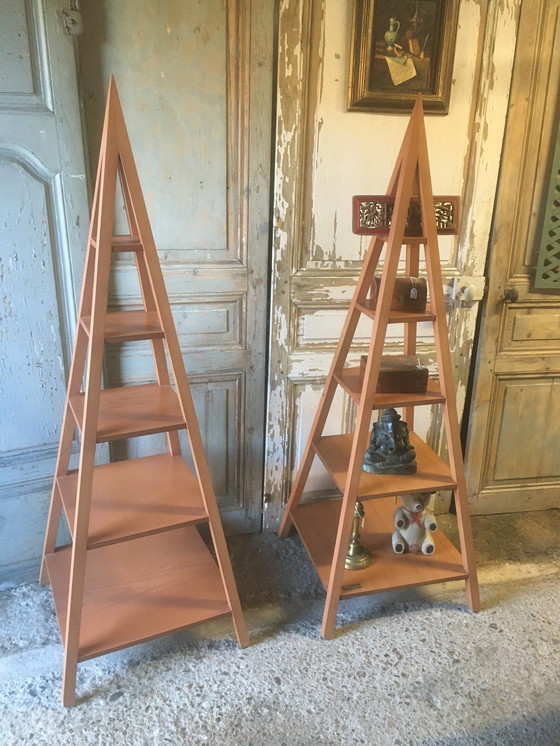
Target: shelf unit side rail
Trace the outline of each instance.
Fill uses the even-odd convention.
[[[419,244],[406,244],[406,255],[405,272],[407,277],[419,277],[419,256],[420,248]],[[405,355],[415,355],[417,350],[417,323],[410,322],[404,325],[404,336],[403,351]],[[404,408],[404,419],[407,423],[410,431],[414,430],[415,406],[408,406]]]
[[[370,342],[367,362],[348,468],[347,478],[343,498],[328,586],[321,632],[326,639],[333,637],[344,571],[344,565],[358,490],[367,438],[370,428],[371,415],[385,340],[389,314],[408,213],[418,161],[417,137],[408,137],[406,146],[400,154],[401,164],[396,192],[395,205],[377,302],[375,322]]]
[[[43,547],[39,578],[40,585],[48,583],[46,556],[55,550],[59,525],[62,511],[62,501],[57,482],[59,477],[67,475],[70,462],[72,443],[76,425],[70,406],[70,399],[80,392],[86,357],[88,339],[81,322],[84,315],[91,313],[93,276],[95,264],[95,250],[93,246],[94,234],[98,225],[98,203],[104,157],[101,157],[98,166],[94,190],[92,209],[92,217],[90,221],[83,277],[72,353],[58,449]],[[105,113],[101,147],[106,146],[108,112]]]
[[[480,598],[476,570],[473,539],[466,487],[457,413],[457,408],[445,310],[445,304],[441,279],[441,267],[438,248],[435,215],[434,210],[426,209],[424,205],[433,205],[433,196],[428,161],[427,143],[425,135],[421,138],[419,154],[421,166],[420,173],[420,199],[422,223],[427,237],[426,258],[428,281],[433,308],[435,312],[434,333],[436,352],[440,374],[440,383],[442,392],[445,398],[444,411],[444,423],[452,477],[457,485],[455,493],[459,535],[463,559],[468,576],[466,586],[469,605],[474,612],[480,609]]]
[[[145,257],[148,277],[166,341],[170,364],[183,417],[187,425],[187,434],[197,477],[200,485],[203,503],[208,516],[208,521],[226,597],[231,611],[234,626],[240,647],[247,647],[249,640],[245,620],[243,615],[214,491],[190,389],[158,257],[128,136],[122,138],[120,155],[127,178],[135,220],[138,227]],[[120,105],[118,106],[123,132],[127,133]]]
[[[76,424],[70,405],[70,398],[79,393],[86,355],[88,340],[86,333],[81,324],[79,315],[76,328],[66,397],[63,414],[59,444],[56,461],[43,549],[39,580],[40,584],[46,584],[48,580],[46,561],[46,555],[51,553],[55,550],[62,509],[62,501],[58,486],[58,478],[68,474],[72,445]],[[86,259],[87,267],[85,275],[88,274],[89,265],[93,265],[93,251],[90,247],[91,255]]]
[[[141,250],[133,252],[139,279],[144,308],[148,312],[153,311],[157,312],[160,325],[161,320],[149,277],[142,235],[137,222],[126,171],[123,165],[122,156],[119,156],[119,173],[125,208],[131,234],[138,237],[142,245]],[[170,385],[170,378],[165,353],[164,340],[160,338],[150,339],[156,371],[159,386]],[[170,453],[174,455],[181,455],[181,451],[179,434],[175,429],[166,432],[166,437]],[[125,126],[120,133],[120,138],[128,140],[128,134]],[[136,195],[136,199],[143,199],[143,194]],[[133,158],[131,150],[129,156]],[[124,117],[121,122],[124,124]]]
[[[64,643],[63,700],[64,705],[73,704],[75,693],[86,564],[90,510],[97,436],[97,431],[105,340],[105,328],[110,274],[117,174],[117,145],[115,139],[107,136],[97,210],[97,244],[93,282],[90,332],[89,337],[83,416],[81,427],[81,442],[70,567],[67,613]],[[112,110],[109,102],[108,131],[112,129]]]
[[[294,483],[288,500],[286,504],[278,532],[279,538],[286,538],[293,524],[291,513],[297,509],[304,489],[315,454],[313,447],[315,442],[322,434],[337,386],[335,374],[343,369],[361,314],[358,305],[364,302],[368,289],[368,280],[378,264],[384,241],[375,235],[370,242],[346,317],[336,350],[334,354],[314,420],[312,424]]]

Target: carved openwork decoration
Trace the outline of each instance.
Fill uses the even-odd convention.
[[[359,195],[353,197],[353,232],[360,235],[383,235],[389,233],[394,205],[394,201],[392,197],[384,195],[367,196]],[[434,203],[437,231],[441,235],[457,235],[459,225],[459,196],[439,196],[434,198]],[[406,226],[406,235],[415,236],[422,236],[422,228],[418,198],[411,200]]]
[[[550,181],[540,246],[538,253],[537,268],[535,280],[535,287],[541,289],[554,289],[560,293],[560,139],[558,139]]]

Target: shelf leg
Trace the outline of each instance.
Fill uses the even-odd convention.
[[[345,495],[342,506],[342,514],[339,524],[332,566],[329,581],[321,630],[321,634],[324,639],[333,639],[335,634],[336,617],[340,598],[340,592],[344,570],[344,564],[350,536],[355,504],[355,497],[351,498],[350,495]]]
[[[456,483],[455,498],[457,520],[464,566],[468,574],[466,585],[469,606],[474,611],[480,610],[480,601],[471,524],[458,422],[454,379],[450,353],[445,311],[445,303],[441,281],[441,266],[437,244],[437,231],[434,212],[430,210],[422,210],[422,220],[427,240],[425,249],[428,284],[430,289],[432,309],[435,313],[434,330],[434,339],[440,372],[440,385],[445,399],[444,410],[444,421],[451,473]],[[429,169],[426,137],[423,129],[423,135],[420,139],[419,156],[419,170],[420,192],[424,204],[433,204],[433,194]],[[424,128],[423,120],[420,125]]]
[[[78,659],[77,654],[77,650],[69,651],[66,647],[65,652],[63,668],[62,701],[63,707],[70,707],[74,705],[76,701],[75,691],[76,685]]]
[[[468,506],[468,502],[464,477],[461,471],[459,475],[458,487],[455,493],[455,501],[460,541],[464,565],[468,573],[468,577],[465,582],[465,587],[468,605],[473,612],[480,612],[480,595],[476,567],[472,532],[472,528]]]

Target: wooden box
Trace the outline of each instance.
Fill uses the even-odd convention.
[[[404,277],[397,277],[395,283],[390,310],[397,311],[422,312],[426,309],[427,293],[427,283],[424,278]],[[374,306],[377,300],[381,279],[375,276],[374,281],[371,287],[371,301]]]
[[[418,358],[414,355],[384,355],[382,357],[376,393],[422,393],[426,391],[428,379],[428,368],[420,364]],[[360,362],[360,379],[363,383],[367,361],[367,356],[363,355]]]

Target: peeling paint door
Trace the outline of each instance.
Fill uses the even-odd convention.
[[[69,3],[50,0],[1,0],[0,5],[0,431],[0,580],[23,580],[34,567],[41,550],[66,388],[66,372],[75,325],[76,289],[80,285],[88,222],[88,210],[73,38],[65,31],[62,10],[69,10]]]
[[[349,42],[353,3],[336,0],[284,0],[280,3],[277,123],[267,449],[265,479],[266,505],[265,526],[273,531],[277,526],[314,417],[369,240],[352,234],[351,215],[352,195],[385,193],[409,117],[379,112],[349,112],[345,109],[350,58]],[[479,303],[484,291],[484,267],[492,214],[516,37],[518,0],[497,3],[484,0],[461,1],[449,115],[425,117],[434,193],[460,196],[463,207],[459,237],[442,237],[439,243],[447,305],[450,342],[460,416],[464,405]],[[437,407],[416,408],[415,430],[437,451],[443,452],[441,413]],[[352,431],[355,415],[354,404],[339,388],[324,433]],[[332,492],[332,481],[316,458],[307,483],[308,498]],[[431,325],[418,325],[418,355],[437,377]],[[347,363],[355,366],[366,351],[372,328],[362,316]],[[386,353],[402,353],[403,329],[391,324]],[[438,509],[446,509],[449,494],[439,496]]]
[[[473,510],[479,514],[560,508],[560,460],[558,456],[560,437],[560,298],[557,291],[537,291],[534,286],[537,251],[543,230],[557,243],[558,191],[557,185],[554,211],[556,215],[548,226],[544,224],[549,183],[559,178],[558,172],[551,173],[555,147],[560,136],[558,114],[560,79],[560,0],[525,0],[522,4],[518,41],[492,241],[488,298],[485,306],[476,369],[474,397],[466,451],[467,484]]]

